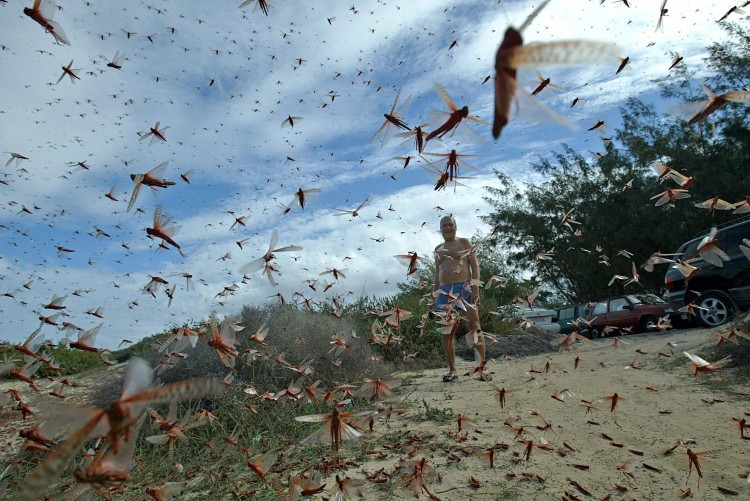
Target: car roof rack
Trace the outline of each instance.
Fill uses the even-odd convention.
[[[712,228],[716,227],[717,230],[721,230],[734,225],[750,221],[750,214],[744,216],[718,225],[712,226]],[[711,227],[698,233],[693,236],[690,240],[694,240],[695,239],[710,234]]]

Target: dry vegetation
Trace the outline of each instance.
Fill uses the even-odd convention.
[[[518,461],[525,442],[502,423],[501,416],[528,415],[529,408],[499,412],[493,399],[493,387],[465,377],[450,387],[438,381],[443,368],[388,374],[400,367],[383,361],[366,340],[351,337],[354,322],[285,307],[271,311],[246,309],[242,316],[248,335],[265,323],[270,328],[268,353],[248,364],[239,363],[231,372],[220,362],[214,349],[202,342],[185,353],[189,356],[159,375],[162,384],[198,377],[222,381],[228,373],[234,377],[222,395],[209,399],[182,402],[171,410],[167,404],[149,406],[150,418],[140,431],[127,482],[98,487],[101,494],[119,499],[147,499],[146,488],[162,487],[179,494],[176,499],[234,498],[281,499],[288,495],[289,481],[321,476],[329,496],[335,491],[335,475],[360,479],[372,477],[366,484],[366,499],[404,498],[416,462],[421,458],[435,467],[443,481],[426,469],[424,486],[440,499],[486,499],[538,496],[553,475],[554,452],[533,452],[532,460]],[[605,366],[624,365],[619,359],[633,356],[612,353],[609,340],[599,340],[596,348],[582,343],[570,354],[556,354],[558,337],[538,330],[506,334],[488,345],[497,384],[518,389],[526,385],[525,396],[509,393],[508,400],[524,401],[555,425],[556,433],[540,434],[526,416],[521,420],[534,436],[546,438],[554,451],[566,452],[560,440],[568,427],[541,396],[559,390],[573,371],[561,366],[576,355],[587,361],[585,370],[576,373],[574,394],[586,395],[585,388],[606,384],[615,369],[597,369],[593,362],[600,359]],[[393,397],[381,404],[353,395],[347,413],[379,409],[373,430],[357,441],[348,442],[335,454],[327,441],[304,445],[300,442],[322,425],[296,422],[296,416],[333,412],[333,403],[347,397],[345,381],[360,387],[365,379],[399,380],[400,384]],[[18,430],[49,419],[62,408],[41,404],[53,398],[35,397],[31,404],[39,413],[23,422],[16,410],[6,409],[2,415],[2,433],[7,443],[4,454],[6,493],[15,493],[45,456],[37,452],[22,450]],[[64,405],[105,407],[120,396],[125,363],[72,377],[80,386],[70,387]],[[745,362],[750,343],[741,337],[718,346],[742,364],[725,369],[725,376],[703,379],[710,387],[700,393],[724,392],[712,398],[737,402],[733,415],[742,416],[739,388],[747,386]],[[672,362],[658,361],[654,351],[665,342],[656,335],[643,335],[625,339],[642,347],[648,343],[651,354],[640,359],[646,381],[656,376],[653,387],[668,384],[691,385],[699,380],[691,377],[678,353]],[[79,454],[49,490],[69,498],[87,487],[71,475],[89,460]],[[628,398],[617,416],[623,426],[637,427],[640,412],[631,382],[621,388]],[[319,381],[319,403],[301,403],[292,398],[274,400],[296,380],[298,390]],[[703,331],[687,331],[692,346],[703,345],[702,356],[712,361],[723,354],[712,352],[714,334]],[[164,433],[153,416],[173,419],[184,431],[182,438],[155,443],[154,437]],[[620,479],[633,492],[660,497],[664,491],[644,477],[637,484]],[[346,333],[350,347],[338,357],[331,353],[331,335]],[[497,456],[497,472],[491,475],[479,458],[491,448]],[[552,373],[535,375],[542,381],[531,383],[527,367],[541,369],[545,360],[552,361]],[[590,473],[586,486],[604,492],[607,482]],[[461,413],[475,422],[460,433],[455,432],[455,422]],[[290,367],[301,367],[312,362],[315,372],[301,379]],[[571,401],[565,420],[583,419]],[[157,365],[162,355],[152,348],[148,352],[151,365]],[[263,480],[248,464],[267,465]],[[213,415],[217,419],[196,424],[200,412]],[[515,472],[521,480],[501,479],[502,472]],[[595,419],[609,423],[600,403]],[[118,355],[124,359],[144,347],[134,347]],[[567,442],[583,448],[580,438],[568,437]],[[684,468],[677,466],[674,473],[684,481]],[[243,340],[239,350],[256,349]],[[696,448],[705,449],[713,444],[700,441]],[[534,471],[532,477],[522,480],[523,471]],[[608,425],[607,433],[625,431]],[[470,488],[472,475],[480,487]],[[71,431],[82,422],[70,421]],[[735,487],[736,482],[725,481],[722,485]],[[368,421],[358,425],[368,431]],[[460,368],[474,366],[468,360]]]

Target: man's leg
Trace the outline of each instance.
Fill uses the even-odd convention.
[[[465,337],[468,346],[474,350],[475,360],[478,363],[484,363],[486,356],[486,350],[485,339],[482,333],[479,321],[478,310],[471,308],[467,308],[466,317],[467,315],[468,328],[469,330]]]
[[[453,374],[457,374],[455,363],[455,350],[454,337],[452,333],[442,335],[442,339],[444,351],[448,364],[449,372]]]

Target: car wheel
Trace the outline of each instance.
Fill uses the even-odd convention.
[[[589,331],[590,338],[593,339],[597,339],[601,337],[601,333],[600,329],[596,328],[591,328]]]
[[[674,329],[685,329],[691,326],[691,318],[685,318],[681,315],[675,314],[670,315],[670,322]]]
[[[697,312],[697,317],[698,321],[702,326],[710,328],[717,327],[732,319],[734,307],[730,299],[722,291],[707,291],[700,296],[696,302],[698,307]]]
[[[651,315],[648,315],[641,318],[641,328],[643,332],[649,332],[655,330],[658,320],[657,318]]]

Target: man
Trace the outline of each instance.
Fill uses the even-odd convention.
[[[465,311],[468,327],[468,332],[465,337],[468,346],[474,349],[475,359],[479,364],[478,371],[482,380],[488,381],[492,379],[489,371],[485,371],[485,342],[479,322],[478,304],[479,294],[478,287],[480,272],[476,252],[469,239],[456,236],[457,225],[455,220],[451,215],[441,218],[440,227],[444,242],[435,248],[435,274],[433,292],[434,300],[433,309],[448,321],[452,318],[454,311],[458,309]],[[441,329],[443,346],[448,365],[449,371],[443,378],[443,382],[452,382],[458,378],[455,362],[455,351],[454,334],[458,321],[450,328]]]

